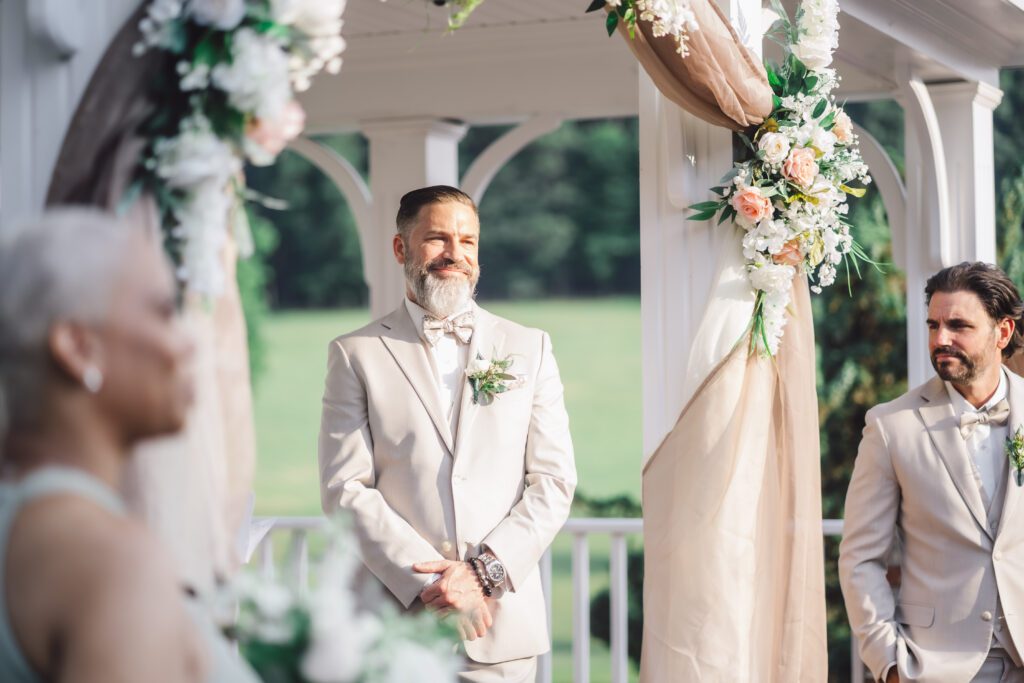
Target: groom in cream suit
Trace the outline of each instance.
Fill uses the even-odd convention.
[[[479,271],[477,256],[480,231],[476,207],[469,197],[453,187],[435,186],[410,192],[401,199],[393,248],[406,276],[407,296],[393,313],[330,343],[319,447],[322,504],[327,515],[343,510],[352,513],[365,564],[405,608],[423,607],[454,619],[464,640],[466,662],[459,681],[534,681],[537,656],[550,648],[538,562],[568,517],[576,476],[562,386],[548,335],[491,315],[472,302]],[[470,380],[492,370],[493,383]],[[511,359],[505,370],[491,363]]]
[[[1021,321],[1024,306],[1014,285],[999,268],[980,263],[964,263],[941,271],[927,281],[929,352],[938,377],[892,401],[869,410],[846,502],[844,534],[840,548],[839,572],[849,618],[860,643],[861,655],[877,680],[940,683],[1024,681],[1020,650],[1024,642],[1024,506],[1016,469],[1008,457],[1006,438],[1024,423],[1024,379],[1006,370],[1001,362],[1022,348]],[[895,592],[886,580],[886,556],[895,534],[902,545],[901,584]]]

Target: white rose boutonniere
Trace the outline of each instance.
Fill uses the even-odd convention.
[[[480,405],[489,405],[497,395],[519,387],[523,384],[523,378],[508,372],[513,362],[512,357],[498,358],[487,360],[478,355],[475,359],[471,359],[466,371],[467,377],[473,392],[473,403]]]
[[[1017,427],[1014,433],[1006,439],[1006,452],[1011,465],[1015,471],[1015,479],[1018,486],[1024,485],[1024,424]]]

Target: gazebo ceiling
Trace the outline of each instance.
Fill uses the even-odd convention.
[[[478,124],[516,122],[537,114],[556,114],[570,119],[636,115],[638,66],[622,39],[606,37],[600,17],[584,14],[585,0],[487,0],[463,28],[452,34],[445,32],[447,11],[424,0],[350,0],[346,11],[344,34],[348,43],[341,75],[320,77],[303,99],[311,131],[353,130],[365,122],[420,117],[460,120]],[[998,67],[1024,65],[1024,0],[841,0],[841,45],[835,62],[843,78],[840,97],[853,100],[895,96],[902,76],[912,68],[926,81],[980,80],[996,85]],[[795,0],[786,0],[787,7],[795,7]]]

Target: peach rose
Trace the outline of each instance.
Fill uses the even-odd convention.
[[[852,122],[849,116],[844,112],[840,111],[835,118],[835,124],[832,131],[838,141],[845,144],[851,141],[853,136]]]
[[[281,116],[274,120],[254,119],[246,128],[246,138],[260,150],[266,153],[267,164],[272,163],[273,159],[285,148],[287,144],[301,133],[305,125],[305,113],[298,101],[292,100],[286,104]],[[259,164],[257,159],[251,159],[260,166],[266,164]],[[250,153],[250,157],[262,155]]]
[[[776,254],[772,258],[774,263],[782,265],[797,266],[804,260],[799,248],[799,240],[795,238],[784,244],[783,248]]]
[[[810,187],[817,175],[819,170],[814,150],[810,148],[805,147],[792,150],[783,165],[782,170],[782,175],[801,187]]]
[[[773,209],[770,199],[764,196],[759,187],[748,186],[735,193],[731,200],[732,207],[736,210],[737,214],[750,223],[755,224],[772,215]]]

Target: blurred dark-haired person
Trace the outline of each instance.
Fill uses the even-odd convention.
[[[1021,348],[1024,304],[1014,283],[998,268],[982,263],[962,263],[937,272],[926,284],[930,357],[937,375],[925,384],[869,411],[847,496],[839,563],[840,578],[849,618],[860,645],[860,654],[877,680],[937,683],[976,681],[990,683],[1024,680],[1020,651],[1024,641],[1024,504],[1007,437],[1024,425],[1024,380],[1002,365]],[[896,593],[886,580],[885,556],[896,533],[902,546],[901,582]]]
[[[525,683],[535,680],[536,657],[550,648],[538,562],[568,516],[577,477],[562,388],[548,334],[494,316],[473,303],[479,272],[480,225],[474,201],[455,187],[435,186],[412,191],[401,198],[392,250],[405,272],[406,297],[391,314],[330,343],[319,447],[322,504],[327,514],[350,511],[362,545],[364,563],[405,608],[425,606],[443,615],[452,612],[465,643],[466,663],[459,681]]]
[[[0,516],[0,679],[6,683],[61,681],[116,683],[217,681],[247,683],[257,679],[235,655],[200,609],[187,600],[170,568],[172,564],[148,529],[126,516],[117,492],[130,449],[141,440],[181,429],[191,398],[191,343],[178,324],[173,276],[157,240],[145,236],[141,228],[89,209],[54,209],[0,244]]]

